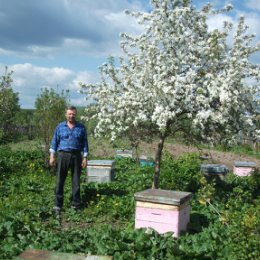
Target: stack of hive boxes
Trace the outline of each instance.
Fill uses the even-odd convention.
[[[136,203],[135,220],[135,228],[151,228],[155,230],[160,233],[173,232],[173,236],[178,237],[182,232],[187,231],[187,227],[190,219],[190,208],[189,201],[192,195],[191,193],[187,192],[176,191],[155,189],[149,189],[144,191],[135,193],[134,195]]]

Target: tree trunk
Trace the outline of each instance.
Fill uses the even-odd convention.
[[[131,146],[133,151],[133,155],[134,159],[137,163],[138,165],[139,161],[139,154],[138,150],[140,142],[135,140],[130,140],[131,142]]]
[[[159,185],[160,168],[162,156],[163,146],[164,148],[164,143],[166,136],[166,134],[165,133],[160,135],[160,140],[157,146],[157,149],[155,159],[155,171],[153,181],[152,188],[154,189],[158,189]]]

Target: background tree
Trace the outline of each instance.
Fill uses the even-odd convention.
[[[11,76],[13,72],[8,72],[8,68],[6,67],[5,73],[0,79],[0,144],[10,142],[14,138],[14,134],[15,134],[13,130],[14,129],[15,117],[16,113],[20,110],[19,102],[18,93],[14,93],[14,92],[11,86],[12,82],[12,80]]]
[[[252,42],[254,35],[247,34],[247,27],[244,22],[244,17],[240,18],[232,43],[228,44],[227,40],[233,27],[232,23],[224,22],[222,29],[209,31],[207,24],[208,17],[221,12],[225,12],[231,9],[230,5],[221,10],[214,11],[210,3],[198,11],[194,8],[189,0],[152,0],[153,10],[148,13],[131,13],[144,27],[144,32],[136,37],[123,33],[121,45],[125,55],[119,59],[120,65],[117,69],[110,61],[100,66],[101,82],[97,84],[86,84],[82,86],[88,98],[94,99],[97,103],[98,111],[95,115],[98,121],[96,129],[97,134],[110,134],[112,139],[126,131],[133,126],[137,127],[145,122],[152,122],[158,127],[159,137],[155,158],[156,162],[153,187],[158,188],[159,182],[160,166],[165,139],[171,133],[175,133],[183,129],[183,122],[190,121],[190,130],[208,143],[212,143],[216,140],[222,140],[235,141],[238,136],[249,132],[253,135],[257,134],[255,123],[255,112],[253,104],[253,97],[259,86],[259,66],[250,63],[249,56],[260,49],[260,45],[253,46]],[[248,84],[247,78],[253,78],[257,84]]]
[[[34,119],[34,109],[19,109],[21,110],[17,113],[16,114],[15,125],[16,125],[15,129],[17,133],[17,137],[20,139],[24,139],[33,140],[36,135],[36,128],[37,130],[35,123],[36,123]]]
[[[65,110],[68,104],[68,91],[64,92],[63,90],[59,95],[54,89],[50,89],[44,88],[41,93],[37,98],[35,102],[35,121],[36,119],[38,129],[37,130],[38,137],[42,139],[44,147],[46,158],[46,165],[48,165],[50,144],[55,128],[59,122],[65,120]]]

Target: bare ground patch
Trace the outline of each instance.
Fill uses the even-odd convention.
[[[260,160],[252,156],[241,154],[205,149],[199,150],[196,147],[178,143],[166,143],[164,149],[168,151],[176,158],[180,156],[185,153],[192,152],[200,153],[201,156],[206,156],[210,159],[206,161],[209,163],[223,164],[227,166],[231,172],[233,169],[234,161],[240,161],[255,162],[259,170],[260,168]],[[114,157],[116,154],[116,150],[122,148],[113,148],[111,144],[105,143],[99,143],[95,147],[91,147],[91,152],[93,155],[105,158],[108,157]],[[141,143],[139,150],[139,155],[145,155],[154,158],[156,149],[158,143],[154,142],[149,144],[145,143]]]
[[[255,162],[257,166],[258,170],[260,167],[260,160],[256,158],[253,156],[246,155],[233,153],[231,152],[225,152],[213,150],[205,149],[199,150],[195,147],[177,143],[173,143],[171,144],[167,143],[166,145],[165,143],[165,149],[171,153],[175,158],[177,158],[183,154],[193,152],[200,153],[200,155],[210,158],[206,161],[209,163],[223,164],[227,166],[231,172],[233,169],[234,161],[240,161]],[[149,153],[150,156],[154,157],[155,152],[156,148],[156,144],[154,143],[152,144],[145,144],[146,148],[142,150],[147,153]]]

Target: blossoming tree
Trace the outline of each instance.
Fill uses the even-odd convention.
[[[249,59],[250,55],[260,50],[260,45],[252,45],[255,36],[248,33],[243,16],[239,21],[232,42],[228,41],[230,33],[234,29],[232,23],[224,22],[222,29],[209,30],[207,24],[208,17],[221,12],[228,12],[233,6],[228,6],[221,10],[214,10],[210,4],[197,11],[192,5],[190,0],[152,0],[153,10],[149,12],[127,13],[134,16],[143,27],[143,33],[137,36],[132,36],[122,33],[121,46],[124,54],[120,57],[118,68],[111,58],[100,67],[101,81],[96,84],[81,84],[84,92],[88,98],[96,100],[97,112],[94,116],[98,121],[95,133],[109,135],[113,139],[124,132],[133,127],[137,128],[147,121],[155,124],[158,130],[159,139],[155,159],[156,164],[153,184],[153,188],[158,188],[159,182],[160,166],[165,139],[171,132],[175,132],[182,128],[184,122],[190,121],[190,129],[206,141],[213,142],[219,133],[223,139],[234,140],[240,135],[249,133],[253,135],[258,134],[255,125],[255,110],[254,93],[259,90],[259,66],[251,63]]]

